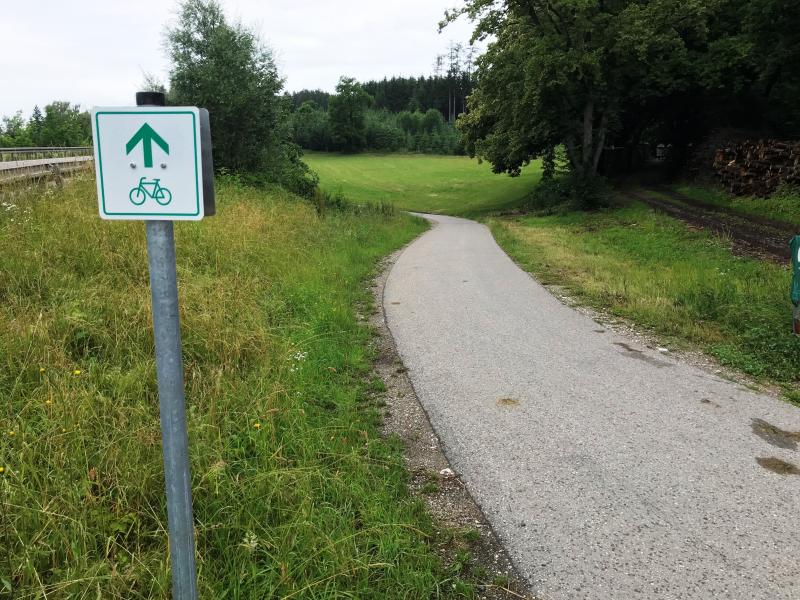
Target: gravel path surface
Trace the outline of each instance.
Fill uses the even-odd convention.
[[[482,508],[535,593],[542,599],[721,598],[778,600],[800,598],[800,453],[800,410],[776,398],[760,395],[708,372],[640,346],[560,303],[504,255],[484,226],[463,219],[430,216],[438,225],[409,247],[395,264],[385,287],[384,304],[389,325],[413,383],[450,460]]]

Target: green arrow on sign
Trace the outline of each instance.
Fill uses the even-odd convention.
[[[142,141],[144,160],[144,167],[149,168],[153,167],[152,144],[154,141],[168,156],[169,152],[169,146],[167,142],[156,133],[154,129],[146,122],[126,144],[126,154],[130,154],[133,149]]]

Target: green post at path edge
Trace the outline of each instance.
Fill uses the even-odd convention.
[[[794,322],[794,333],[800,336],[800,235],[793,237],[790,243],[792,263],[792,269],[793,275],[791,291],[791,299],[794,306],[793,320]]]

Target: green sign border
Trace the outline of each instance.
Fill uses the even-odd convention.
[[[101,199],[104,215],[113,216],[161,216],[165,217],[200,216],[200,175],[198,165],[197,132],[197,121],[194,111],[147,111],[133,110],[123,111],[99,111],[95,113],[95,123],[97,134],[97,143],[98,169],[100,177]],[[192,119],[192,129],[194,145],[194,161],[197,210],[193,213],[166,213],[162,212],[154,213],[133,212],[129,213],[123,212],[109,212],[106,208],[102,160],[101,133],[99,119],[99,115],[166,115],[164,114],[183,115],[190,115]]]

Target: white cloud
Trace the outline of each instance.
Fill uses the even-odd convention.
[[[163,46],[164,25],[173,20],[178,4],[157,0],[138,0],[134,3],[120,0],[45,0],[40,2],[3,0],[0,12],[0,36],[5,50],[0,54],[0,116],[22,110],[27,116],[35,104],[42,105],[58,99],[89,105],[130,105],[146,71],[166,81],[168,65]],[[345,74],[363,80],[385,76],[429,74],[436,55],[444,52],[450,40],[467,42],[471,31],[470,23],[458,22],[439,35],[438,23],[446,9],[458,4],[461,0],[353,0],[335,2],[319,0],[222,0],[228,17],[254,27],[274,51],[288,90],[307,88],[333,89],[339,76]]]

